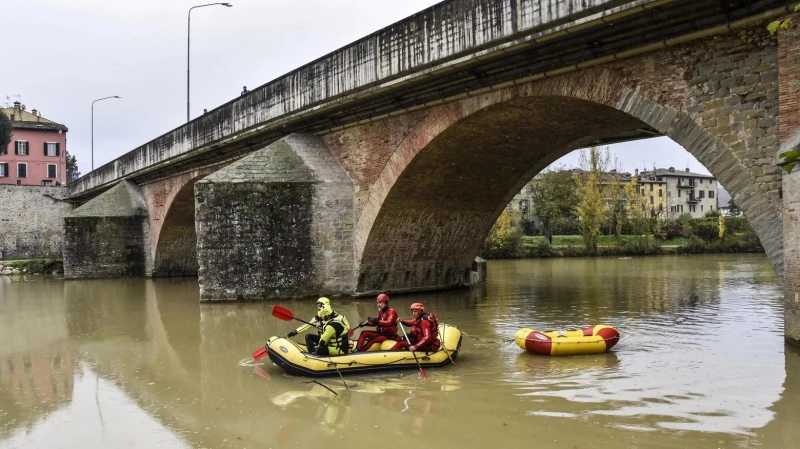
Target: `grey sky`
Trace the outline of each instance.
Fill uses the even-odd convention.
[[[19,94],[29,110],[36,108],[47,118],[69,126],[67,149],[77,156],[82,173],[90,169],[90,107],[93,99],[114,95],[123,97],[95,103],[95,168],[186,122],[186,21],[188,8],[206,1],[168,0],[0,0],[5,38],[6,65],[0,73],[0,99]],[[229,0],[235,7],[210,6],[192,11],[192,118],[237,96],[245,84],[250,90],[344,45],[432,5],[437,0]],[[666,137],[613,146],[627,170],[651,166],[685,168],[688,160],[691,171],[708,173],[692,156]],[[578,157],[572,153],[558,163],[575,166]]]

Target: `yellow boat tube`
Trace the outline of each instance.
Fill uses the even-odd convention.
[[[600,353],[607,351],[619,341],[620,336],[618,331],[613,327],[602,325],[597,325],[578,330],[550,331],[542,332],[526,328],[518,330],[515,335],[515,340],[518,346],[526,351],[539,354],[555,356]]]
[[[275,337],[269,339],[266,346],[270,360],[289,374],[310,377],[336,376],[340,374],[356,374],[399,369],[416,369],[418,366],[413,354],[407,350],[393,351],[388,350],[397,342],[387,341],[373,346],[370,351],[331,356],[319,356],[308,353],[306,346],[284,337]],[[462,338],[461,331],[455,326],[441,323],[438,330],[441,347],[436,352],[414,351],[422,368],[443,366],[452,363],[457,357],[461,346]]]

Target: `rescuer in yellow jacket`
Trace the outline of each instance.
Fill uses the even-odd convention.
[[[309,353],[314,353],[318,355],[335,355],[346,354],[349,350],[349,331],[350,327],[346,317],[335,312],[330,305],[330,299],[322,297],[317,300],[318,313],[312,320],[319,333],[318,335],[306,335],[305,340]],[[289,333],[287,337],[292,337],[313,327],[306,324],[295,330]]]

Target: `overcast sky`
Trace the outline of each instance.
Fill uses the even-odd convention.
[[[4,30],[4,50],[7,63],[0,72],[0,101],[20,95],[28,110],[39,109],[43,116],[69,127],[67,149],[77,156],[82,173],[90,171],[91,105],[93,99],[115,95],[123,97],[95,103],[94,128],[95,168],[186,122],[186,45],[187,11],[191,6],[206,3],[181,0],[0,0]],[[434,0],[230,0],[234,7],[210,6],[192,11],[191,103],[193,117],[239,96],[242,86],[257,87],[308,62],[438,2]],[[694,172],[709,173],[691,155],[667,138],[661,138],[612,146],[627,171],[646,166],[689,168]],[[557,163],[571,166],[578,164],[574,152]]]

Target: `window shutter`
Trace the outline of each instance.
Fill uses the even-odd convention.
[[[47,145],[48,145],[46,141],[45,143],[43,143],[44,148],[43,153],[44,156],[47,156]]]
[[[58,156],[60,156],[60,143],[57,142],[55,145],[56,147],[55,155]]]

